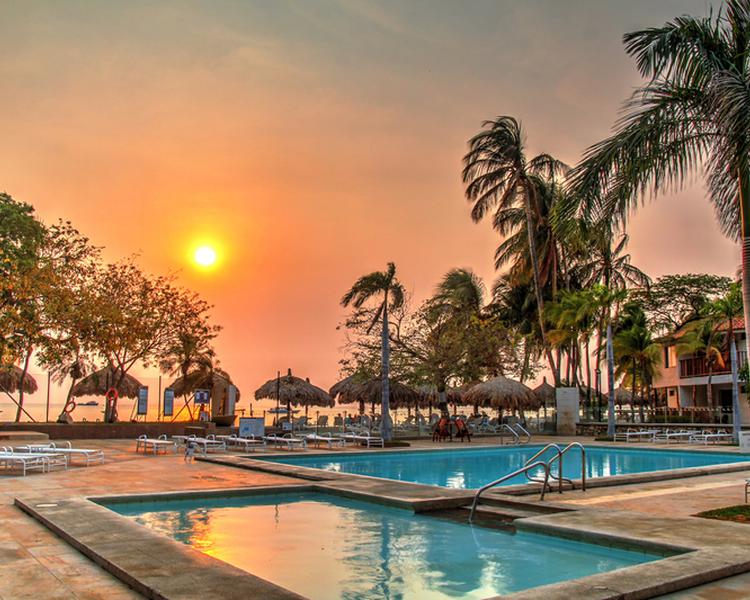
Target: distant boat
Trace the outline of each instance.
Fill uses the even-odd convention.
[[[79,403],[80,406],[98,406],[100,402],[93,400],[90,401],[86,401],[86,402]]]

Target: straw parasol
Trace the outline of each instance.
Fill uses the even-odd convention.
[[[554,405],[556,398],[556,393],[555,386],[550,385],[547,381],[545,376],[542,383],[533,390],[533,392],[539,401],[543,406]]]
[[[631,389],[626,388],[621,385],[614,390],[614,398],[616,403],[621,404],[626,403],[630,403],[633,398],[633,394]],[[635,397],[636,401],[640,401],[641,399],[640,395],[636,393]],[[604,398],[609,399],[608,394],[604,394]]]
[[[521,383],[502,376],[499,376],[474,386],[465,394],[464,400],[469,403],[506,410],[517,409],[528,409],[540,406],[540,402],[529,387]]]
[[[91,396],[104,396],[110,388],[116,387],[119,397],[138,398],[139,388],[143,386],[136,378],[126,373],[119,386],[114,386],[123,374],[120,370],[112,367],[106,367],[93,373],[82,379],[73,386],[71,393],[72,397]]]
[[[211,371],[198,370],[190,372],[185,377],[181,376],[174,380],[168,387],[174,390],[175,396],[186,396],[199,389],[212,389],[217,385],[234,385],[229,374],[221,369],[216,368]],[[240,401],[240,392],[237,388],[237,393],[236,400]]]
[[[341,404],[347,404],[359,402],[359,410],[360,414],[364,414],[365,410],[365,400],[361,390],[363,383],[362,379],[355,374],[345,378],[333,385],[329,390],[329,395]]]
[[[337,397],[339,403],[343,404],[354,403],[360,403],[360,414],[364,413],[364,404],[368,402],[372,405],[373,413],[375,404],[382,402],[382,379],[378,377],[363,381],[352,375],[334,385],[330,390],[331,394]],[[391,378],[389,382],[389,406],[395,409],[413,406],[419,403],[424,397],[417,391]]]
[[[291,405],[304,406],[306,410],[311,406],[334,407],[334,401],[326,391],[310,383],[309,379],[302,379],[293,375],[289,368],[287,375],[274,378],[269,380],[254,392],[255,400],[266,399],[273,399],[286,404],[288,409],[291,413]]]
[[[14,365],[5,365],[0,368],[0,391],[11,393],[18,391],[20,386],[23,373],[22,369]],[[31,394],[35,393],[38,388],[37,381],[27,372],[24,378],[23,389],[24,393]]]

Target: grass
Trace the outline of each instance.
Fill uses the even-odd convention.
[[[707,511],[699,513],[695,516],[706,518],[744,523],[750,523],[750,504],[741,504]]]

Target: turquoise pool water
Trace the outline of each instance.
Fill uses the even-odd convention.
[[[273,495],[198,499],[111,505],[107,507],[161,533],[263,578],[315,600],[484,598],[656,560],[659,556],[527,533],[512,533],[455,523],[405,510],[318,493],[285,493]]]
[[[386,452],[351,454],[295,456],[263,459],[275,462],[334,471],[452,488],[475,489],[523,466],[542,446],[509,447],[424,451]],[[598,477],[750,461],[750,456],[715,452],[700,452],[657,450],[588,446],[586,450],[587,477]],[[564,477],[578,479],[581,475],[581,453],[575,449],[565,454],[563,465]],[[521,476],[504,483],[510,485],[526,482],[525,476]],[[544,456],[550,459],[552,453]]]

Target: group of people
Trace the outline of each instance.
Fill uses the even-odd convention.
[[[438,420],[433,429],[433,441],[443,441],[447,439],[452,440],[454,437],[463,441],[471,442],[471,433],[463,417],[458,416],[453,420],[444,415]]]

